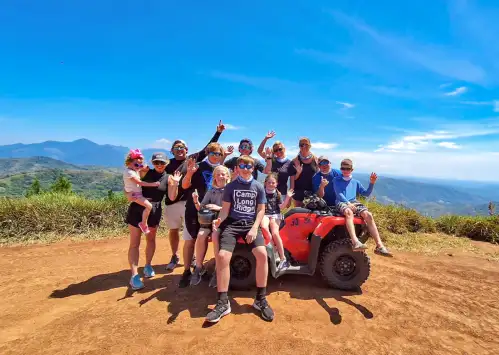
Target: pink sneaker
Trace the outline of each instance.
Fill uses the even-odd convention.
[[[148,234],[150,231],[148,227],[149,226],[147,226],[142,222],[141,221],[138,225],[141,230],[144,234]]]

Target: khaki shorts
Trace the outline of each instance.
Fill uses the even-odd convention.
[[[180,229],[184,222],[185,208],[186,201],[179,201],[173,204],[165,206],[164,215],[165,221],[168,229]]]

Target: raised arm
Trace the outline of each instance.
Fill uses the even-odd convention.
[[[294,195],[294,191],[291,189],[289,189],[284,200],[279,206],[281,210],[286,208],[289,207],[291,203],[292,197]]]
[[[266,163],[263,173],[268,175],[269,174],[271,173],[272,167],[272,153],[271,148],[267,147],[265,150],[265,153],[263,158],[265,159]]]
[[[197,163],[196,162],[193,158],[189,158],[187,165],[187,168],[185,176],[183,180],[182,181],[182,188],[185,190],[189,189],[191,185],[191,180],[193,175],[198,169]]]
[[[177,197],[178,193],[178,189],[179,183],[182,177],[181,173],[177,170],[174,174],[169,176],[168,185],[168,197],[170,201],[174,201]]]
[[[269,131],[260,144],[257,151],[260,156],[264,159],[266,159],[266,156],[264,152],[266,142],[275,136],[275,132],[273,131]]]
[[[216,131],[214,135],[204,148],[198,152],[191,155],[189,156],[192,157],[196,156],[196,162],[200,162],[204,160],[205,159],[207,155],[206,153],[206,149],[209,144],[214,142],[218,142],[218,140],[220,136],[225,129],[225,125],[223,124],[221,120],[220,120]]]
[[[374,188],[375,182],[376,184],[377,177],[376,173],[373,172],[370,177],[370,182],[368,187],[366,190],[364,187],[359,181],[358,184],[358,193],[363,196],[365,197],[369,197],[372,192]]]

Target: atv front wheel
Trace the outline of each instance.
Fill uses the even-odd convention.
[[[256,283],[256,260],[252,252],[244,245],[237,245],[232,256],[230,264],[230,287],[234,289],[245,290],[255,287]]]
[[[324,249],[320,256],[320,272],[323,278],[327,283],[331,287],[344,290],[350,290],[358,288],[368,279],[370,272],[370,258],[365,252],[352,250],[350,239],[342,239],[328,244]]]

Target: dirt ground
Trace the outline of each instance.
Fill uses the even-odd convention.
[[[2,289],[0,307],[0,354],[239,354],[248,351],[259,354],[499,354],[499,263],[481,257],[463,254],[427,256],[410,253],[398,253],[394,259],[386,259],[369,252],[372,263],[371,277],[358,293],[349,293],[325,288],[319,277],[286,276],[269,282],[269,301],[277,315],[273,323],[264,322],[250,307],[255,292],[232,292],[232,313],[213,326],[204,325],[204,317],[216,301],[216,290],[209,288],[205,282],[194,288],[181,289],[177,287],[182,267],[167,275],[164,269],[170,258],[167,239],[159,239],[154,264],[157,276],[145,281],[146,289],[133,293],[128,291],[129,272],[127,268],[127,239],[75,242],[66,241],[48,245],[0,248],[0,284]],[[143,263],[143,245],[140,250]]]

